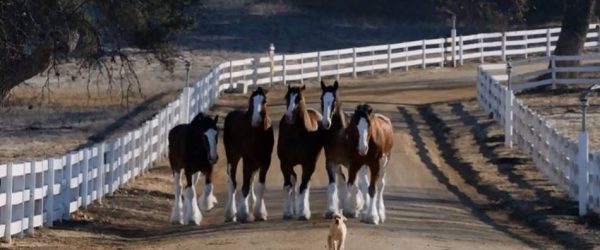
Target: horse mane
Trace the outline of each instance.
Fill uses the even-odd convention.
[[[338,118],[341,124],[342,128],[346,128],[348,125],[348,118],[342,109],[342,102],[338,102],[335,106],[334,114],[338,116],[340,118]]]
[[[319,127],[319,124],[322,119],[322,115],[317,111],[311,108],[307,108],[309,109],[304,109],[304,113],[303,117],[304,125],[307,131],[312,132],[317,131]]]

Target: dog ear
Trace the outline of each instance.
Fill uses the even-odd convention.
[[[342,220],[342,221],[346,222],[347,220],[347,219],[344,215],[340,215],[340,216]]]

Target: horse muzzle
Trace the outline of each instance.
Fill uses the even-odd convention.
[[[358,147],[357,150],[358,150],[358,154],[361,156],[366,156],[368,152],[368,149],[370,148],[366,147]]]
[[[327,120],[323,120],[322,122],[323,128],[326,128],[324,129],[329,130],[331,127],[331,122]]]
[[[211,165],[216,164],[219,158],[218,155],[214,157],[210,157],[209,162]]]

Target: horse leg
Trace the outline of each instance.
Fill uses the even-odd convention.
[[[360,194],[361,192],[363,198],[362,201],[363,201],[362,205],[360,209],[361,215],[364,216],[365,215],[367,211],[370,198],[368,194],[369,182],[369,171],[368,166],[364,165],[359,169],[358,176],[360,179],[358,186],[359,184]]]
[[[347,206],[348,190],[346,181],[346,177],[344,174],[343,169],[343,165],[338,165],[336,173],[337,177],[338,198],[339,199],[338,210],[338,211],[343,208]]]
[[[299,213],[299,220],[309,220],[311,216],[309,197],[310,191],[309,183],[312,176],[315,170],[316,162],[309,162],[311,163],[306,163],[302,165],[302,181],[299,187],[299,197],[297,200],[297,210]]]
[[[227,202],[225,208],[225,222],[235,221],[236,219],[235,217],[237,212],[236,209],[236,203],[235,199],[236,193],[236,169],[240,158],[236,157],[230,161],[228,160],[227,170],[228,178],[227,182],[228,184],[228,195]]]
[[[249,199],[251,188],[251,184],[253,177],[254,172],[253,165],[254,163],[248,161],[244,158],[243,165],[243,174],[242,195],[238,206],[237,220],[240,222],[245,223],[248,221],[249,207]]]
[[[389,156],[383,156],[383,157],[380,162],[381,166],[380,175],[377,185],[378,189],[377,203],[377,207],[380,220],[381,223],[384,223],[386,218],[386,210],[384,204],[383,196],[383,192],[385,187],[385,178],[387,167],[387,165],[389,161]]]
[[[182,209],[183,207],[183,203],[181,193],[181,174],[183,171],[183,169],[181,169],[177,171],[173,171],[173,175],[174,195],[174,205],[170,218],[171,223],[176,223],[183,224],[183,213]]]
[[[209,211],[213,209],[214,207],[218,202],[216,198],[213,193],[213,186],[211,178],[212,178],[212,167],[211,167],[204,173],[205,177],[205,185],[199,202],[200,208],[203,211]]]
[[[284,182],[284,192],[283,215],[283,219],[291,219],[295,213],[294,209],[295,195],[295,189],[296,175],[293,169],[293,165],[287,165],[283,163],[280,165],[283,176]]]
[[[369,167],[371,174],[369,189],[368,191],[370,199],[369,198],[368,209],[366,215],[363,219],[364,222],[377,225],[379,222],[379,217],[377,207],[377,198],[378,194],[377,185],[377,180],[379,179],[380,169],[379,162],[369,163]]]
[[[199,225],[202,219],[202,215],[198,206],[195,187],[196,182],[199,178],[200,172],[195,173],[190,175],[189,171],[185,171],[185,173],[187,184],[184,195],[184,224],[187,225],[191,220],[194,224]]]
[[[356,181],[357,173],[361,165],[351,165],[349,168],[348,180],[347,184],[349,197],[343,212],[345,217],[352,218],[357,218],[357,210],[361,207],[362,203],[358,187],[355,182]]]
[[[325,219],[331,219],[334,214],[338,212],[339,201],[338,196],[338,190],[336,184],[336,173],[339,166],[331,162],[326,162],[326,168],[329,181],[327,193],[327,207],[325,213]]]
[[[257,190],[256,199],[253,210],[255,221],[263,221],[267,220],[267,212],[264,200],[264,196],[266,177],[267,172],[269,168],[269,163],[263,163],[260,168],[259,173],[259,178],[257,184]]]

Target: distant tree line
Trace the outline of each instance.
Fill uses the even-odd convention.
[[[565,5],[572,0],[421,0],[417,1],[413,0],[270,0],[277,2],[287,2],[304,9],[318,11],[324,11],[341,15],[345,15],[369,17],[382,17],[395,19],[399,21],[415,22],[448,20],[449,16],[444,10],[449,10],[457,14],[459,24],[476,24],[483,29],[492,28],[500,28],[508,26],[535,26],[542,25],[552,22],[560,22],[565,10]],[[593,13],[600,13],[600,9],[596,6]]]

